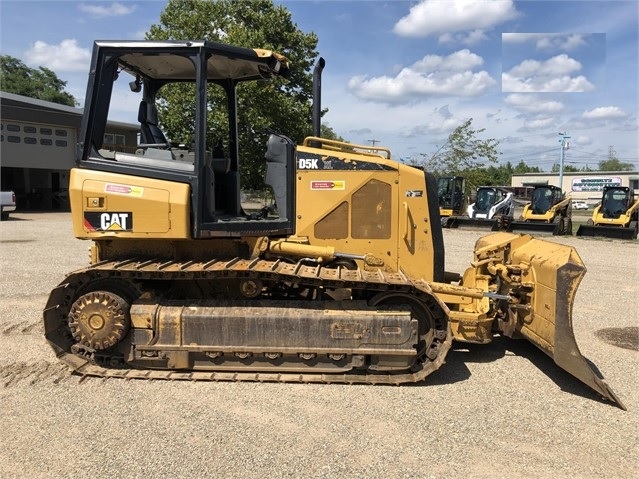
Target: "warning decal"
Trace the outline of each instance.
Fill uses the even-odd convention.
[[[312,190],[345,190],[345,180],[336,180],[334,181],[311,181],[310,186]]]
[[[143,194],[144,188],[137,186],[133,186],[117,184],[107,183],[105,186],[105,192],[109,193],[113,193],[141,197]]]

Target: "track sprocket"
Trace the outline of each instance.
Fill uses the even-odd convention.
[[[130,306],[128,302],[114,293],[105,291],[93,291],[80,296],[71,307],[69,315],[69,327],[74,338],[80,343],[97,350],[106,349],[113,346],[127,334],[130,324],[129,312]]]

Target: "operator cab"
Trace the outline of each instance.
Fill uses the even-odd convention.
[[[493,205],[499,201],[497,197],[498,191],[492,188],[479,188],[477,192],[477,196],[475,204],[475,208],[478,213],[488,213],[490,209]]]
[[[629,202],[631,197],[630,191],[628,187],[606,187],[603,195],[601,208],[604,218],[618,218],[623,214],[624,214],[629,206]]]
[[[548,185],[550,186],[539,186],[534,189],[532,197],[531,207],[534,214],[544,214],[563,199],[563,192],[559,187]]]
[[[459,176],[454,176],[452,177],[441,177],[437,179],[438,191],[438,200],[440,208],[452,209],[454,212],[458,212],[462,209],[464,201],[464,178]]]
[[[238,119],[241,113],[237,93],[244,83],[289,76],[288,59],[271,51],[240,48],[206,41],[168,41],[148,42],[126,41],[122,42],[96,42],[88,84],[77,165],[82,168],[185,183],[190,186],[191,227],[193,237],[291,234],[294,230],[294,143],[285,136],[254,131],[251,125],[242,125],[242,133],[264,138],[265,144],[257,159],[262,162],[266,183],[273,189],[274,205],[251,214],[247,213],[241,200],[240,166],[250,153],[240,151]],[[174,137],[168,138],[163,128],[169,129]],[[114,129],[128,132],[124,134],[114,134]]]

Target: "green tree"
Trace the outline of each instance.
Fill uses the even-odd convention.
[[[312,108],[312,72],[317,54],[316,50],[318,39],[315,33],[303,33],[291,19],[291,14],[284,6],[276,5],[270,0],[239,1],[217,0],[169,0],[161,14],[159,24],[152,25],[146,36],[149,40],[190,39],[205,39],[243,47],[269,49],[285,55],[291,62],[291,76],[288,81],[277,79],[266,82],[249,82],[238,86],[238,123],[239,147],[241,152],[240,171],[244,187],[254,189],[263,187],[264,151],[269,128],[285,134],[298,144],[312,132],[311,112]],[[180,140],[192,137],[193,115],[192,98],[183,86],[163,93],[164,103],[159,109],[163,127],[171,138]],[[225,131],[226,105],[222,92],[211,88],[209,92],[209,130]],[[326,127],[322,131],[333,131]]]
[[[59,79],[53,71],[45,67],[41,67],[34,69],[27,66],[19,59],[8,55],[2,55],[0,58],[0,89],[3,91],[20,95],[70,106],[76,106],[77,103],[74,97],[69,93],[64,91],[67,82]]]
[[[522,160],[514,167],[513,172],[515,174],[536,173],[538,173],[542,172],[540,168],[536,166],[532,167],[528,165]]]
[[[486,169],[485,167],[486,179],[483,184],[488,185],[497,185],[501,186],[506,185],[510,185],[512,176],[514,171],[511,162],[506,162],[508,163],[499,166],[489,165]]]
[[[580,170],[579,168],[569,164],[564,164],[563,172],[579,172]],[[551,172],[557,173],[560,169],[560,165],[558,163],[554,163],[551,169]]]
[[[322,138],[344,142],[348,142],[345,139],[335,133],[330,126],[323,124],[322,124],[320,128],[320,134]]]
[[[633,171],[633,164],[631,163],[623,162],[618,159],[613,157],[599,162],[599,171]]]
[[[448,137],[447,142],[433,154],[421,154],[426,157],[425,168],[439,176],[457,175],[466,177],[467,190],[472,191],[489,180],[490,175],[486,169],[487,163],[497,164],[500,153],[497,149],[499,143],[495,138],[481,139],[478,136],[485,132],[485,128],[475,129],[471,126],[474,119],[470,118],[454,130]]]

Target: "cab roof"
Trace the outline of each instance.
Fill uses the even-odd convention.
[[[243,81],[280,76],[288,78],[290,72],[288,58],[271,50],[242,48],[204,40],[196,41],[187,41],[96,41],[93,47],[101,53],[117,56],[120,68],[143,78],[160,79],[170,81],[195,81],[197,74],[196,64],[189,58],[198,53],[204,53],[207,59],[207,81],[235,80]]]

